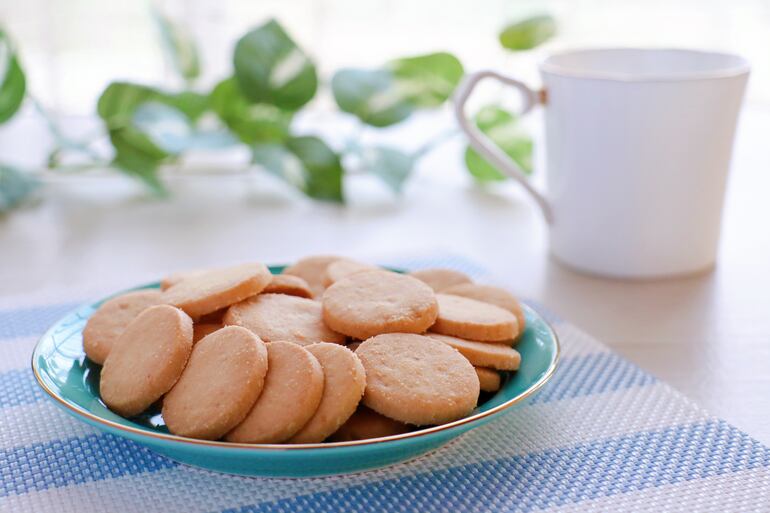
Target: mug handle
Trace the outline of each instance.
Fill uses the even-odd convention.
[[[476,125],[465,113],[465,106],[470,96],[478,83],[485,78],[492,78],[518,89],[522,96],[523,106],[518,114],[523,115],[530,111],[539,101],[540,95],[522,82],[490,70],[484,70],[467,75],[460,84],[453,98],[455,116],[461,128],[467,136],[471,147],[497,168],[521,184],[533,198],[540,208],[546,221],[550,224],[553,220],[553,213],[550,205],[543,195],[533,187],[527,176],[515,162],[482,132],[478,129]]]

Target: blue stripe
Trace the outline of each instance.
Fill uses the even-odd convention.
[[[637,367],[613,353],[597,353],[583,356],[567,358],[562,361],[559,370],[541,392],[533,397],[530,404],[544,403],[570,399],[583,396],[623,390],[655,384],[657,380]],[[0,408],[30,404],[41,400],[45,397],[35,381],[32,372],[26,368],[0,373]]]
[[[657,382],[656,378],[645,372],[635,365],[613,353],[598,353],[591,355],[567,358],[562,361],[558,370],[550,382],[545,386],[541,392],[533,397],[530,404],[535,404],[568,399],[595,394],[610,392],[651,385]]]
[[[33,374],[30,369],[24,368],[0,373],[0,408],[16,406],[32,403],[43,399],[44,395],[42,391],[35,381]]]
[[[283,513],[291,511],[335,512],[348,511],[381,513],[390,511],[451,512],[474,511],[529,512],[598,498],[757,468],[770,466],[770,450],[722,421],[711,421],[582,444],[571,448],[561,448],[468,465],[421,474],[224,510],[224,513]]]
[[[78,306],[77,302],[60,304],[22,308],[7,310],[0,310],[0,340],[21,337],[42,335],[46,329],[61,317]]]
[[[156,454],[134,443],[115,436],[104,434],[54,441],[0,451],[0,497],[16,494],[21,494],[148,472],[152,472],[176,466],[176,462]]]

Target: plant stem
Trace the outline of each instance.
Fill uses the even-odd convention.
[[[88,147],[88,143],[75,141],[67,137],[63,132],[54,118],[49,113],[39,100],[31,93],[27,93],[27,96],[35,108],[45,121],[49,130],[56,141],[58,146],[63,149],[67,148],[77,150],[87,155],[95,160],[101,160],[101,156]]]
[[[415,160],[420,159],[440,145],[460,134],[460,130],[457,128],[452,128],[438,134],[425,143],[414,152],[413,156]]]

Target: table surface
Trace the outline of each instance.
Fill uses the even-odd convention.
[[[396,257],[448,253],[473,259],[492,271],[511,291],[542,303],[711,411],[770,445],[770,249],[769,153],[766,142],[770,126],[770,111],[755,106],[744,111],[738,134],[727,198],[718,266],[708,274],[675,280],[635,282],[603,279],[578,274],[549,259],[545,226],[533,204],[512,183],[486,190],[472,186],[460,167],[462,144],[458,139],[427,156],[401,199],[395,199],[364,177],[356,177],[348,184],[351,203],[347,208],[321,205],[296,197],[263,176],[237,175],[224,178],[191,178],[172,182],[173,196],[168,201],[149,200],[123,179],[64,179],[45,188],[42,201],[0,220],[0,296],[35,293],[54,288],[106,283],[129,285],[134,277],[160,276],[171,270],[247,260],[281,263],[312,253],[345,254],[374,261]],[[0,154],[37,144],[24,127],[0,133]],[[406,141],[429,129],[419,123],[397,135]]]

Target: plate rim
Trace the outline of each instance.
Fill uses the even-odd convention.
[[[156,440],[189,446],[203,446],[227,450],[244,449],[254,451],[258,450],[279,451],[297,451],[315,449],[331,449],[375,445],[423,437],[480,421],[504,411],[520,403],[540,390],[553,376],[561,358],[561,344],[557,333],[549,321],[532,307],[522,303],[523,308],[535,314],[547,329],[555,345],[555,350],[548,367],[541,377],[523,392],[492,408],[448,423],[405,433],[383,437],[361,440],[296,444],[257,444],[226,442],[197,439],[166,433],[159,433],[131,426],[127,426],[92,413],[82,407],[70,403],[49,387],[41,376],[36,362],[43,341],[49,338],[51,331],[58,325],[60,321],[86,307],[91,307],[94,303],[84,303],[65,314],[54,322],[37,341],[31,355],[31,367],[37,383],[49,397],[75,417],[84,417],[90,424],[103,426],[111,430],[122,431],[139,438],[148,437]],[[120,291],[99,301],[136,289],[157,287],[160,282],[152,282]]]

